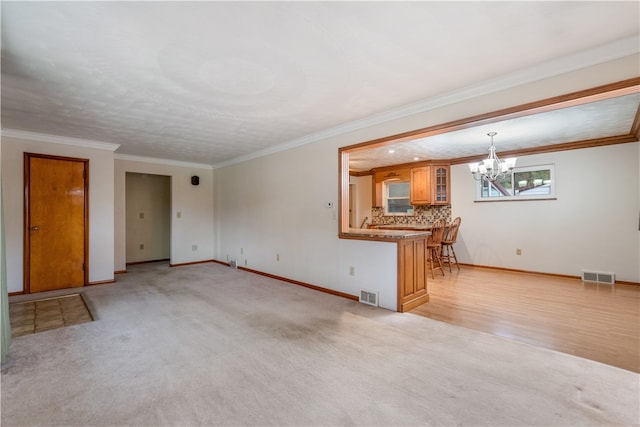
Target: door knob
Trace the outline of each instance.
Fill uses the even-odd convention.
[[[30,230],[37,231],[39,230],[39,226],[34,226],[30,228],[32,229]]]

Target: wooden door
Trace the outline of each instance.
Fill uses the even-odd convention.
[[[49,290],[82,286],[86,284],[88,276],[88,269],[86,265],[88,248],[88,160],[48,156],[25,153],[25,245],[24,288],[26,293],[31,293]]]

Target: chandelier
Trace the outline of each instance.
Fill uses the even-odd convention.
[[[491,144],[489,148],[489,157],[481,162],[479,163],[470,163],[469,166],[471,173],[476,181],[486,181],[493,182],[508,175],[515,168],[516,158],[509,158],[504,160],[500,160],[497,155],[493,139],[497,132],[490,132],[487,134],[491,139]]]

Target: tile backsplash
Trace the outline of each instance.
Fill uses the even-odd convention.
[[[414,213],[413,215],[404,215],[388,216],[384,215],[384,209],[380,207],[373,207],[371,225],[389,224],[431,224],[436,220],[444,217],[448,224],[451,220],[451,206],[447,205],[442,206],[415,206]]]

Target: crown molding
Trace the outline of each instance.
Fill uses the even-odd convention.
[[[80,139],[76,138],[58,136],[54,135],[25,131],[10,129],[1,129],[1,136],[49,143],[70,145],[79,147],[105,150],[113,152],[119,148],[121,144],[116,144],[97,141]]]
[[[131,161],[164,165],[171,166],[212,170],[213,169],[212,165],[206,164],[188,162],[173,160],[140,156],[124,154],[116,153],[114,158],[117,160]]]
[[[295,139],[285,143],[249,154],[241,156],[213,165],[214,170],[220,168],[258,158],[325,139],[417,114],[422,113],[466,100],[567,73],[640,53],[640,47],[637,35],[604,45],[552,60],[493,79],[488,80],[452,91],[443,93],[415,103],[409,104],[377,114]]]

